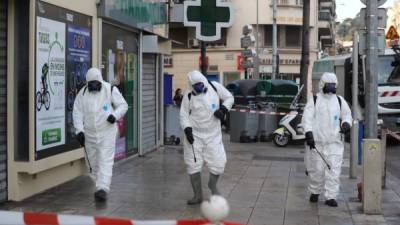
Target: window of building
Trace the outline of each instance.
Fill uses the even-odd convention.
[[[264,45],[267,47],[271,47],[272,45],[273,25],[267,25],[265,26],[264,27]],[[278,25],[277,28],[277,38],[278,44],[276,45],[280,46],[280,30],[283,27]]]
[[[300,74],[288,73],[279,73],[277,77],[277,79],[286,80],[291,80],[299,84],[300,80]]]
[[[300,48],[301,46],[301,36],[302,30],[300,26],[287,26],[285,27],[286,35],[286,46],[289,47],[293,47]]]
[[[240,79],[240,73],[238,72],[224,72],[223,75],[223,84],[226,85],[232,82],[233,81]]]
[[[188,29],[185,27],[182,27],[178,28],[171,28],[169,33],[170,37],[170,38],[173,42],[173,48],[187,48],[188,44],[188,40],[187,42],[188,36]]]
[[[213,47],[220,46],[226,46],[227,42],[227,35],[228,29],[226,28],[222,28],[221,31],[221,39],[218,40],[213,42],[209,42],[208,41],[207,46]]]

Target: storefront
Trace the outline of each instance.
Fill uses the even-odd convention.
[[[0,203],[5,201],[7,198],[7,18],[8,12],[7,1],[1,1],[0,4]]]
[[[142,96],[143,100],[142,105],[143,109],[142,110],[142,127],[143,131],[142,138],[142,143],[144,151],[149,151],[154,149],[156,145],[156,109],[156,98],[157,90],[156,84],[157,70],[156,65],[157,56],[154,54],[143,54],[143,71],[142,92]]]
[[[85,165],[83,151],[76,140],[72,117],[73,104],[78,91],[84,86],[86,71],[93,66],[98,66],[97,55],[97,9],[95,0],[78,1],[32,0],[8,0],[8,31],[12,38],[8,38],[7,47],[13,50],[8,52],[8,59],[3,58],[3,49],[0,49],[0,104],[6,104],[3,100],[3,60],[7,60],[7,116],[3,118],[5,106],[0,105],[0,152],[4,148],[3,144],[7,143],[7,178],[8,186],[7,200],[18,201],[37,193],[65,182],[85,173],[87,169]],[[4,37],[3,18],[1,12],[0,21],[0,39]],[[7,133],[2,131],[3,119],[7,121]],[[7,142],[2,141],[5,134],[7,135]],[[0,154],[0,164],[4,157]],[[0,168],[0,181],[4,178],[1,174]],[[1,184],[0,189],[5,186]]]
[[[145,154],[154,150],[162,144],[163,136],[163,112],[164,80],[162,64],[163,58],[162,54],[154,54],[158,51],[152,51],[148,48],[146,48],[146,38],[144,40],[144,47],[148,53],[143,53],[143,73],[141,90],[142,90],[142,117],[141,123],[142,131],[141,135],[142,145],[141,154]]]
[[[117,121],[118,127],[118,134],[115,158],[120,159],[125,157],[130,154],[134,154],[138,153],[138,101],[139,97],[138,92],[139,66],[139,35],[138,31],[109,23],[103,20],[102,25],[102,53],[101,66],[104,79],[119,89],[126,100],[128,104],[128,111],[124,117]]]
[[[162,65],[161,61],[164,47],[168,49],[170,54],[171,43],[165,45],[167,30],[167,8],[165,2],[159,1],[147,1],[143,0],[122,2],[118,0],[102,0],[99,5],[99,16],[102,20],[101,25],[102,34],[101,47],[101,66],[104,78],[119,88],[129,105],[129,110],[125,117],[118,122],[119,128],[119,135],[116,153],[116,158],[119,159],[135,153],[143,155],[154,150],[161,145],[163,112],[162,107],[162,86]]]
[[[0,2],[0,199],[19,201],[40,192],[63,183],[87,172],[84,157],[84,152],[76,140],[72,117],[73,103],[78,92],[85,84],[85,75],[87,70],[92,67],[102,68],[103,78],[119,89],[128,103],[129,107],[126,116],[118,121],[118,138],[116,148],[116,160],[134,154],[144,154],[161,146],[163,117],[162,100],[162,54],[170,54],[171,44],[166,37],[166,3],[161,1],[151,2],[144,0],[87,0],[83,1],[37,0],[9,0]],[[164,35],[156,34],[165,31]],[[13,50],[7,53],[6,48]]]
[[[290,80],[291,80],[299,84],[300,82],[300,64],[301,60],[300,55],[296,54],[281,54],[281,56],[279,59],[279,63],[278,74],[275,79]],[[263,79],[271,79],[272,75],[272,58],[269,58],[269,56],[262,54],[260,58],[260,77]]]

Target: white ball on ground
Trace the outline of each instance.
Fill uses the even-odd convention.
[[[204,201],[201,205],[201,210],[202,214],[209,222],[213,223],[217,223],[223,220],[228,216],[229,210],[229,205],[227,201],[224,197],[218,195],[214,195],[210,197],[210,200],[206,201]]]

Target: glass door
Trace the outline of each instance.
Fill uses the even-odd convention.
[[[135,33],[107,23],[103,23],[102,58],[102,71],[104,79],[119,89],[128,104],[128,110],[124,118],[117,121],[118,127],[118,134],[116,144],[116,151],[115,158],[118,159],[124,158],[128,154],[136,154],[138,151],[138,146],[137,142],[138,136],[138,95],[137,80],[139,75],[138,72],[138,35]]]

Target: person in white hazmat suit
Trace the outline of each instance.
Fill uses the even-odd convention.
[[[116,143],[117,127],[115,122],[124,116],[127,111],[128,107],[127,103],[117,88],[112,86],[103,80],[100,70],[96,68],[92,68],[87,71],[86,77],[87,85],[81,89],[75,99],[73,111],[73,121],[79,143],[85,148],[87,155],[87,161],[90,168],[90,175],[96,186],[96,191],[94,195],[97,201],[105,201],[110,188]]]
[[[344,149],[343,136],[350,131],[352,120],[351,111],[346,101],[340,96],[336,95],[336,91],[338,83],[336,75],[332,73],[324,73],[321,78],[319,85],[319,93],[311,99],[310,99],[305,107],[303,115],[303,124],[306,135],[306,143],[307,145],[305,161],[309,177],[309,183],[308,188],[311,193],[310,202],[318,202],[318,196],[323,193],[326,200],[325,204],[332,207],[339,206],[336,200],[340,186],[340,176]],[[326,163],[330,165],[331,169],[329,169]],[[321,152],[320,156],[317,151]]]
[[[226,155],[222,140],[221,126],[221,122],[234,103],[234,99],[231,93],[220,84],[216,82],[209,82],[203,74],[198,71],[193,71],[188,73],[189,91],[184,95],[180,112],[180,120],[181,126],[184,131],[186,138],[184,141],[184,159],[190,179],[194,194],[193,198],[188,200],[187,204],[192,205],[201,203],[203,199],[201,184],[201,173],[203,164],[206,164],[210,173],[208,185],[211,191],[212,195],[218,195],[220,194],[217,188],[217,182],[220,175],[224,172],[226,161]]]

